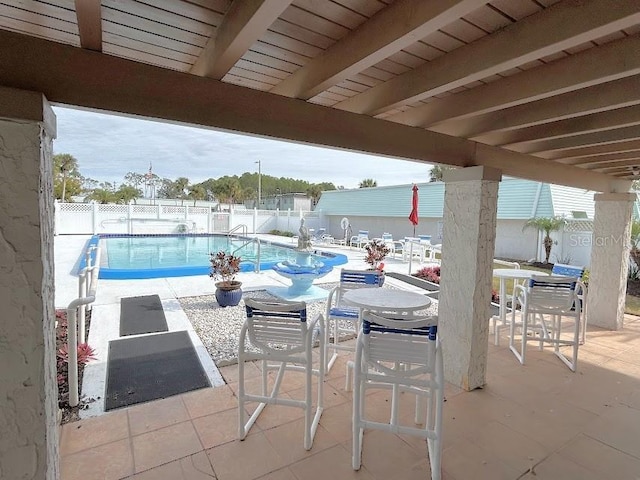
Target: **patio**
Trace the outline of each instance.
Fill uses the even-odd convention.
[[[581,347],[578,371],[572,374],[554,355],[531,348],[527,366],[520,366],[507,347],[489,345],[486,388],[468,393],[448,384],[444,413],[443,479],[457,479],[637,479],[640,466],[640,318],[626,316],[625,330],[616,332],[589,327],[586,344]],[[323,479],[327,478],[398,479],[428,478],[427,444],[415,438],[374,431],[365,433],[362,470],[355,472],[351,469],[351,397],[344,389],[344,362],[347,357],[342,355],[325,382],[325,406],[313,447],[308,453],[302,447],[302,410],[278,406],[267,407],[244,442],[236,441],[237,419],[237,365],[219,369],[227,384],[128,408],[63,426],[60,446],[62,479],[68,480],[92,478],[181,479]],[[374,416],[386,414],[388,405],[384,394],[375,394],[370,412]],[[294,398],[301,393],[301,385],[294,376],[282,388]],[[405,412],[411,413],[412,399],[408,399]],[[258,366],[246,369],[257,377]]]
[[[341,355],[325,381],[325,407],[311,452],[302,449],[302,410],[278,406],[267,407],[244,442],[237,441],[237,364],[218,368],[225,384],[101,414],[94,403],[83,415],[100,415],[62,426],[60,446],[62,479],[71,480],[78,478],[221,479],[298,479],[331,478],[402,479],[427,478],[429,473],[426,444],[415,437],[370,431],[365,434],[362,470],[355,473],[351,468],[351,393],[344,390],[346,355]],[[535,478],[561,479],[636,478],[640,468],[640,451],[636,440],[640,433],[640,317],[625,316],[625,330],[616,332],[589,326],[586,344],[580,347],[578,371],[572,374],[552,353],[531,348],[526,366],[521,366],[508,348],[505,328],[499,348],[490,340],[486,388],[465,392],[449,383],[445,392],[443,478],[461,480],[470,478],[505,479]],[[94,315],[101,323],[111,322],[122,292],[144,294],[154,290],[179,307],[178,298],[212,291],[211,278],[201,276],[134,281],[100,281]],[[85,237],[56,237],[57,305],[77,280],[69,272]],[[271,272],[243,275],[249,289],[260,289],[279,278]],[[386,393],[373,393],[370,416],[388,416],[389,405]],[[282,391],[293,398],[302,396],[302,378],[286,376]],[[364,268],[363,251],[339,249],[350,256],[350,266]],[[407,265],[400,260],[388,259],[385,268],[406,273]],[[413,398],[406,394],[401,413],[408,420],[412,414]],[[257,381],[260,370],[256,364],[246,370]],[[173,311],[167,313],[170,324],[178,325]]]

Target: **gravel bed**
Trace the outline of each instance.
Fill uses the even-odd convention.
[[[179,298],[179,302],[205,347],[218,367],[237,363],[238,339],[240,331],[246,317],[244,303],[242,299],[238,306],[221,308],[217,303],[213,294],[203,296]],[[320,313],[324,314],[326,306],[326,300],[307,303],[308,318],[313,318]],[[270,294],[265,290],[243,292],[243,298],[248,298],[260,300],[278,300],[278,298]],[[428,309],[421,313],[432,315],[437,314],[437,302],[434,302]],[[328,283],[316,285],[329,291],[338,283]],[[385,286],[382,288],[394,288]]]

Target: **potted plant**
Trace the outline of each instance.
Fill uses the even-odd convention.
[[[216,253],[210,253],[210,260],[211,265],[209,277],[219,281],[215,283],[216,288],[215,295],[218,304],[222,307],[238,305],[242,297],[241,282],[235,280],[235,276],[239,272],[240,268],[241,257],[222,251]]]
[[[384,274],[384,265],[383,261],[389,253],[390,249],[382,239],[373,239],[366,244],[365,247],[366,254],[364,260],[371,266],[370,270],[377,270],[383,274]],[[381,277],[380,285],[384,284],[384,276]]]

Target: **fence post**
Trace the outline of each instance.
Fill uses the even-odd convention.
[[[95,202],[91,205],[93,205],[92,212],[92,228],[93,232],[92,232],[94,235],[98,233],[98,224],[99,204]]]
[[[209,207],[207,213],[207,233],[212,233],[211,229],[212,217],[211,219],[212,215],[211,207]]]
[[[227,231],[229,231],[233,228],[234,214],[234,209],[232,205],[230,205],[229,210],[228,220]]]
[[[54,236],[58,235],[58,227],[60,220],[60,207],[59,203],[57,199],[54,199]]]
[[[254,207],[253,218],[253,232],[254,236],[257,232],[256,230],[257,226],[257,219],[258,211],[256,207]]]
[[[133,212],[133,206],[131,202],[128,204],[127,215],[127,232],[128,234],[132,234],[132,224],[133,218],[132,220]]]
[[[291,231],[290,223],[291,215],[291,210],[289,207],[287,210],[287,231]]]

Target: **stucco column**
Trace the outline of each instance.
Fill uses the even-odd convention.
[[[637,196],[631,193],[594,194],[595,208],[587,304],[588,324],[614,330],[622,329],[623,323],[626,289],[629,261],[631,221],[633,203]]]
[[[41,94],[0,88],[0,303],[2,310],[0,319],[0,479],[59,479],[58,455],[57,392],[55,357],[53,243],[52,139],[55,135],[55,115]]]
[[[443,343],[444,365],[446,380],[466,390],[471,390],[485,385],[488,344],[493,258],[495,243],[498,188],[502,173],[498,170],[484,167],[472,167],[445,173],[445,189],[442,258],[439,303],[439,333]]]

